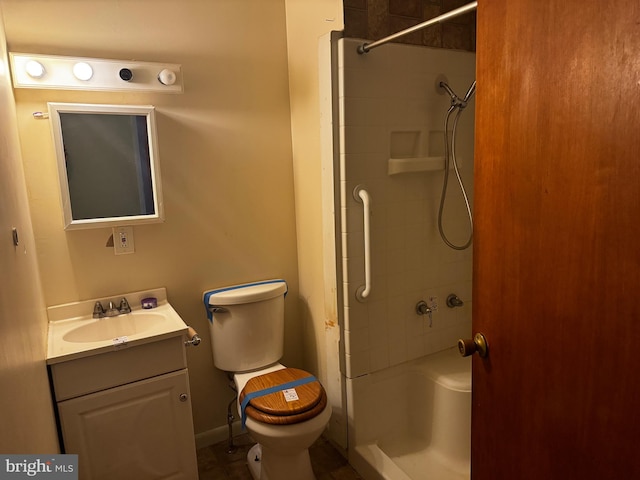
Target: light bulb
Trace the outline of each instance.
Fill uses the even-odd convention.
[[[29,60],[25,65],[25,70],[30,77],[35,78],[40,78],[45,75],[45,70],[43,65],[39,62],[34,60]]]
[[[86,81],[92,78],[93,72],[92,67],[88,63],[84,62],[79,62],[73,65],[73,73],[76,78],[80,80]]]
[[[163,84],[168,86],[173,85],[176,81],[176,75],[172,70],[166,69],[164,69],[159,73],[158,78],[159,82]]]

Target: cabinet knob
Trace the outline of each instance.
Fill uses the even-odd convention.
[[[186,402],[188,399],[188,395],[185,393],[183,393],[179,395],[179,398],[181,402]]]

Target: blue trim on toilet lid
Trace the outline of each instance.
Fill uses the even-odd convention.
[[[315,376],[311,375],[311,376],[306,377],[289,382],[250,393],[246,395],[241,403],[241,411],[242,429],[245,429],[246,419],[246,407],[252,399],[264,396],[269,394],[303,385],[317,380]]]
[[[285,298],[288,292],[288,287],[285,280],[281,279],[276,279],[274,280],[270,280],[262,281],[239,285],[232,286],[208,291],[204,292],[203,296],[203,300],[209,322],[213,324],[213,312],[208,308],[210,307],[209,300],[212,295],[228,291],[240,289],[254,286],[270,284],[277,283],[284,283],[286,289],[284,293]]]

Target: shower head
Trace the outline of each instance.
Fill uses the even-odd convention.
[[[442,81],[438,85],[448,93],[452,100],[452,102],[459,99],[457,96],[449,86],[446,82]]]

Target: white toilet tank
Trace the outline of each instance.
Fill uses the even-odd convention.
[[[231,372],[241,372],[259,369],[277,362],[283,356],[284,324],[284,297],[287,291],[286,281],[279,279],[275,279],[215,289],[204,293],[204,301],[209,313],[210,327],[214,364],[219,369]]]

